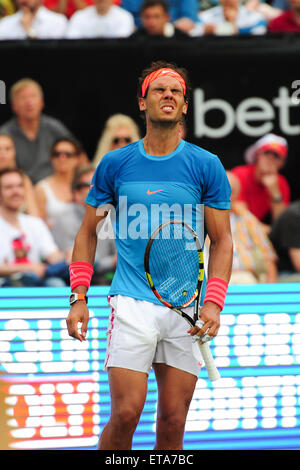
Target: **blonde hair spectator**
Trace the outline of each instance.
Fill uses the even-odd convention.
[[[30,78],[24,78],[19,80],[15,83],[12,86],[9,93],[10,102],[12,103],[13,102],[16,95],[20,90],[29,85],[36,87],[40,94],[42,99],[44,99],[44,95],[43,90],[40,84],[34,80]]]
[[[117,149],[136,141],[140,139],[140,132],[138,127],[134,120],[130,117],[123,114],[120,113],[113,115],[106,121],[104,129],[98,143],[93,162],[94,166],[97,166],[105,154],[110,151]]]
[[[10,89],[10,105],[13,116],[1,125],[0,132],[8,134],[13,138],[16,151],[16,162],[18,167],[25,171],[34,184],[53,173],[53,169],[49,157],[49,152],[52,145],[55,140],[62,137],[71,136],[69,129],[59,120],[43,113],[45,104],[44,95],[41,85],[32,78],[25,77],[14,83]]]

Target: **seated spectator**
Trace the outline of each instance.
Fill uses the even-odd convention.
[[[0,285],[5,286],[65,286],[68,281],[68,266],[64,259],[63,254],[59,251],[47,226],[40,218],[21,213],[20,210],[24,203],[25,188],[23,174],[20,169],[5,169],[0,172],[0,231],[1,235],[0,254]]]
[[[140,134],[139,129],[137,125],[132,118],[126,115],[122,114],[115,114],[106,121],[104,129],[98,143],[93,162],[95,168],[99,163],[104,155],[108,152],[122,147],[136,141],[140,139]]]
[[[94,5],[94,0],[43,0],[44,6],[53,11],[57,13],[63,14],[69,19],[76,11],[81,10],[89,6]],[[122,0],[113,0],[113,4],[120,5]]]
[[[285,177],[279,173],[286,161],[288,149],[287,141],[283,138],[273,134],[268,134],[258,140],[255,144],[248,148],[245,154],[246,165],[243,165],[233,168],[232,171],[239,179],[241,184],[241,192],[239,198],[245,205],[259,220],[265,224],[266,231],[268,231],[272,222],[277,218],[290,202],[290,187]]]
[[[16,168],[16,152],[13,139],[7,134],[0,134],[0,170],[7,168]],[[23,211],[30,215],[39,216],[39,211],[32,183],[29,177],[24,172],[24,187],[25,191],[24,204]]]
[[[87,7],[88,6],[94,5],[94,1],[92,0],[43,0],[43,5],[52,11],[56,12],[57,13],[63,14],[69,19],[76,11],[81,10]]]
[[[267,24],[263,15],[255,11],[251,11],[241,4],[241,0],[219,0],[220,5],[199,13],[198,17],[200,21],[190,33],[192,36],[211,35],[223,35],[246,34],[258,35],[265,34],[267,29]]]
[[[232,189],[231,200],[230,221],[234,247],[232,272],[231,281],[232,284],[238,284],[264,282],[268,283],[277,281],[277,269],[276,265],[277,259],[273,246],[265,233],[262,225],[258,219],[246,208],[238,202],[238,198],[240,191],[240,183],[238,178],[231,172],[226,172]]]
[[[166,0],[145,0],[141,7],[140,16],[142,25],[131,37],[135,39],[138,38],[161,37],[188,38],[188,35],[176,27],[170,21],[169,6]]]
[[[95,4],[75,13],[74,14],[69,21],[69,25],[67,30],[66,37],[70,39],[91,38],[122,38],[130,36],[133,32],[135,28],[134,24],[134,20],[131,14],[124,9],[116,5],[114,5],[112,0],[95,0]]]
[[[177,28],[187,33],[194,28],[195,24],[199,21],[197,16],[198,8],[198,0],[168,0],[170,10],[170,14],[171,22],[175,24]],[[134,17],[135,23],[138,28],[142,27],[140,12],[143,0],[122,0],[122,7],[130,12]]]
[[[12,0],[0,0],[0,19],[6,16],[14,14],[16,11],[15,2]]]
[[[94,167],[90,165],[80,167],[76,170],[72,185],[73,201],[69,209],[58,217],[52,231],[55,240],[59,248],[64,252],[68,262],[70,263],[73,249],[74,241],[83,219],[85,211],[85,200],[88,194],[94,172]],[[99,236],[95,257],[94,274],[92,280],[94,284],[110,284],[116,265],[116,249],[112,227],[108,216],[105,221],[106,226],[102,229],[109,235],[106,239]]]
[[[290,7],[289,9],[269,22],[268,28],[268,32],[275,33],[299,32],[300,32],[300,0],[288,0]]]
[[[15,14],[4,17],[0,21],[0,40],[16,40],[29,38],[32,39],[58,39],[64,37],[67,25],[67,20],[65,16],[51,11],[42,6],[42,0],[17,0],[17,5],[19,9]]]
[[[272,227],[270,234],[270,238],[274,246],[278,256],[279,282],[300,282],[300,199],[290,204],[290,206],[277,218]]]
[[[61,138],[54,143],[51,149],[50,156],[52,165],[54,170],[53,174],[38,182],[35,187],[36,198],[39,206],[40,215],[50,228],[53,226],[58,216],[71,208],[72,198],[72,182],[75,171],[79,164],[78,158],[80,150],[80,147],[74,139],[68,138]]]
[[[0,127],[0,133],[7,133],[13,138],[16,149],[16,162],[18,167],[24,170],[34,183],[54,172],[49,157],[50,149],[54,141],[60,137],[71,136],[70,131],[58,120],[42,113],[44,105],[43,91],[40,85],[32,79],[22,79],[14,84],[10,91],[11,108],[16,115]]]
[[[278,16],[282,13],[282,10],[269,4],[264,1],[258,0],[247,0],[245,4],[244,4],[247,9],[251,11],[255,11],[258,12],[263,15],[263,16],[267,22],[267,23]]]

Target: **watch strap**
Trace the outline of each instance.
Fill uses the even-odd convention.
[[[83,293],[72,293],[69,298],[70,304],[71,305],[72,305],[78,301],[81,300],[86,301],[84,302],[88,303],[88,297]]]
[[[82,293],[78,293],[77,296],[77,300],[87,300],[87,299],[86,295]]]

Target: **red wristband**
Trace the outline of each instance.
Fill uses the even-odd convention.
[[[73,292],[74,289],[79,286],[85,286],[88,290],[90,286],[91,279],[94,271],[92,265],[88,263],[84,262],[74,262],[69,265],[70,279],[71,291]]]
[[[206,301],[211,301],[217,304],[221,309],[221,311],[224,307],[225,299],[227,292],[228,287],[228,283],[222,279],[220,278],[210,278],[207,282],[206,294],[203,303],[208,302]]]

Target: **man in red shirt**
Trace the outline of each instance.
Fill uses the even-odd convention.
[[[268,32],[300,32],[300,0],[288,0],[290,4],[291,8],[269,22],[268,28]]]
[[[269,226],[283,211],[288,205],[290,201],[290,188],[286,178],[279,173],[286,161],[288,148],[287,141],[283,138],[273,134],[267,134],[246,150],[245,155],[246,165],[237,166],[231,171],[239,178],[241,185],[241,190],[239,200],[262,222],[267,225],[266,230],[268,231]]]

